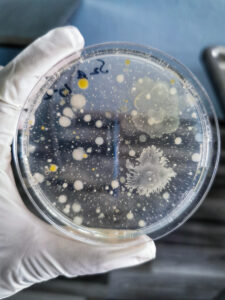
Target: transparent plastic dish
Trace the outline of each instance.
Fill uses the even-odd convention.
[[[54,66],[38,83],[29,96],[21,113],[14,142],[13,155],[21,186],[37,211],[50,223],[65,233],[73,237],[86,237],[95,240],[113,241],[132,238],[142,234],[149,234],[151,238],[156,239],[172,231],[184,222],[197,208],[206,195],[214,178],[218,163],[220,144],[218,125],[214,109],[206,93],[194,75],[176,60],[157,50],[134,44],[124,43],[106,43],[87,48],[64,59]]]

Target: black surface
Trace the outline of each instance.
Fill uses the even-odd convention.
[[[204,63],[207,71],[208,71],[208,75],[213,84],[213,86],[217,95],[219,102],[223,115],[225,115],[225,48],[224,46],[222,47],[218,46],[216,47],[212,47],[208,48],[203,52],[202,57]]]

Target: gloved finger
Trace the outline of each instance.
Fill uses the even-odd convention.
[[[35,41],[23,51],[5,67],[0,70],[0,160],[5,159],[6,152],[2,150],[6,147],[9,149],[15,130],[19,113],[24,103],[32,89],[41,77],[52,67],[59,61],[69,55],[82,49],[84,45],[84,40],[78,29],[71,26],[54,29]]]
[[[148,236],[144,235],[137,238],[130,242],[125,242],[120,245],[107,244],[103,246],[95,245],[91,245],[68,238],[65,236],[57,236],[51,232],[44,235],[40,231],[39,244],[45,251],[40,253],[44,263],[48,262],[48,273],[51,269],[51,276],[63,275],[69,277],[87,274],[101,273],[118,268],[128,267],[140,264],[155,258],[156,252],[155,244]],[[49,273],[44,276],[46,280],[50,277]]]

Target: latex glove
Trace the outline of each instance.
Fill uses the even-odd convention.
[[[136,265],[147,261],[155,257],[155,244],[148,236],[142,236],[134,240],[116,245],[88,245],[84,242],[74,240],[64,235],[51,226],[45,223],[32,214],[25,206],[16,188],[11,168],[11,146],[19,114],[25,100],[38,79],[56,63],[66,56],[83,48],[85,42],[79,31],[73,27],[66,27],[53,30],[37,40],[27,48],[5,67],[0,72],[0,299],[9,296],[30,285],[62,275],[69,277],[105,272],[113,269]]]

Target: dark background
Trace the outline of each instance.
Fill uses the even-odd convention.
[[[18,300],[42,300],[61,299],[65,300],[106,299],[225,299],[225,183],[224,179],[225,167],[225,130],[223,124],[224,117],[220,105],[208,77],[201,59],[202,52],[207,46],[225,45],[225,0],[219,0],[138,0],[85,0],[81,1],[71,0],[37,0],[33,1],[25,0],[0,0],[0,65],[5,65],[31,41],[53,27],[69,24],[77,26],[85,38],[87,45],[108,41],[129,41],[157,48],[166,52],[176,58],[190,69],[197,77],[207,91],[213,102],[220,120],[222,144],[222,152],[220,164],[216,179],[210,192],[203,204],[190,220],[175,232],[157,242],[157,260],[137,267],[113,271],[102,275],[80,277],[75,279],[69,279],[61,278],[34,286],[8,299]]]

